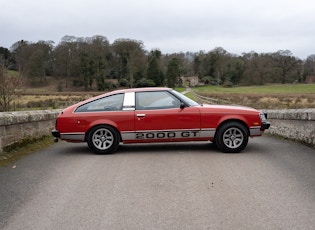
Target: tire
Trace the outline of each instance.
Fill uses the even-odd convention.
[[[231,121],[222,125],[217,132],[215,136],[215,142],[220,151],[226,153],[238,153],[242,151],[247,145],[249,136],[247,128],[242,124],[238,122],[232,121]]]
[[[100,125],[92,128],[89,132],[87,136],[87,142],[90,149],[97,154],[107,154],[114,153],[117,149],[119,145],[120,140],[119,135],[116,129],[110,126],[104,125]]]

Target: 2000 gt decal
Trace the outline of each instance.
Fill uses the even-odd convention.
[[[184,138],[195,137],[199,136],[199,131],[188,131],[176,132],[170,131],[172,132],[150,132],[140,133],[136,133],[136,139],[155,139],[172,138]]]

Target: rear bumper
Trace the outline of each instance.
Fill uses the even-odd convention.
[[[60,134],[59,130],[54,129],[53,131],[52,129],[52,135],[56,138],[60,138]]]

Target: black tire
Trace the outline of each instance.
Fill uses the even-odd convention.
[[[90,149],[97,154],[107,154],[114,153],[117,149],[119,145],[120,140],[119,135],[116,129],[110,126],[104,125],[100,125],[92,128],[89,132],[87,136],[87,142]]]
[[[225,153],[238,153],[242,151],[247,145],[249,136],[247,129],[244,125],[238,122],[234,121],[229,121],[231,122],[224,123],[218,130],[215,136],[215,142],[220,151],[224,152]]]

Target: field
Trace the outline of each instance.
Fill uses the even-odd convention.
[[[206,92],[227,93],[249,94],[254,94],[258,93],[265,94],[288,94],[286,93],[293,94],[315,94],[315,84],[282,84],[280,85],[276,84],[274,85],[270,84],[272,85],[253,86],[231,87],[212,86],[200,87],[196,89],[200,92]]]
[[[18,96],[12,104],[13,110],[18,110],[16,111],[24,110],[28,110],[51,109],[57,109],[64,108],[73,104],[91,97],[96,95],[98,93],[91,93],[70,92],[66,93],[48,93],[22,94]]]
[[[192,91],[186,95],[197,101],[205,103],[234,104],[249,106],[259,109],[290,109],[311,108],[315,108],[315,84],[286,84],[284,85],[274,85],[254,86],[240,87],[226,88],[218,86],[211,86],[192,88]],[[184,90],[182,87],[180,91]]]
[[[259,109],[287,109],[310,108],[315,108],[315,84],[286,84],[282,85],[272,85],[254,86],[232,87],[228,88],[219,86],[208,86],[192,88],[192,92],[188,93],[187,96],[197,101],[205,103],[234,104],[249,106]],[[46,87],[34,87],[28,86],[20,92],[20,94],[12,104],[12,110],[54,109],[64,108],[75,103],[96,95],[102,94],[104,92],[94,91],[90,91],[86,92],[75,90],[72,88],[63,88],[62,92],[57,91],[57,85],[58,83],[51,80]],[[184,91],[186,88],[175,88],[179,91]],[[200,100],[205,97],[208,99],[206,100]]]

